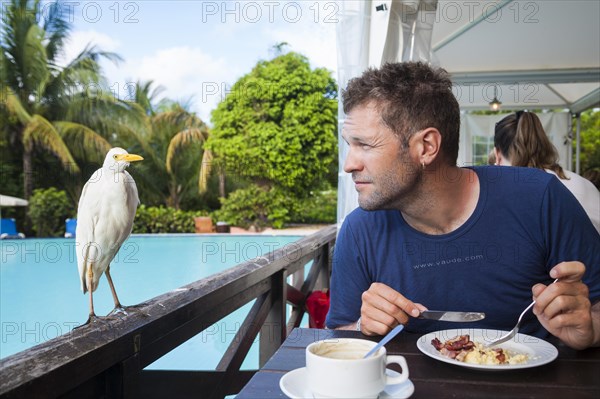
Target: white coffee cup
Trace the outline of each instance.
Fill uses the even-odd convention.
[[[403,356],[387,356],[384,346],[374,354],[364,359],[365,354],[376,345],[376,342],[360,339],[340,338],[314,342],[306,347],[306,363],[308,388],[316,398],[376,398],[384,390],[386,385],[403,383],[408,379],[409,373],[406,361]],[[387,365],[395,363],[401,366],[402,373],[396,376],[388,376],[385,371]]]

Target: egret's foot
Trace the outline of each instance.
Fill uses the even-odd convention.
[[[94,314],[90,314],[86,322],[74,328],[74,330],[77,329],[84,327],[90,325],[88,326],[98,325],[98,323],[104,324],[105,322],[103,319],[98,316]]]
[[[119,315],[128,316],[128,314],[126,310],[126,308],[121,305],[117,306],[107,315],[107,317],[115,315]]]

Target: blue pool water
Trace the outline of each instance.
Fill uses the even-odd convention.
[[[74,249],[75,239],[27,239],[0,241],[0,359],[66,333],[86,321],[88,314],[88,296],[81,292]],[[125,306],[136,304],[274,250],[292,246],[299,236],[286,236],[186,235],[133,235],[124,244],[111,266],[111,274],[120,300]],[[154,369],[214,370],[250,308],[251,302],[215,324],[149,366]],[[102,277],[98,288],[94,295],[95,314],[106,315],[114,306],[106,278]],[[258,367],[258,352],[256,343],[241,368],[253,369]]]

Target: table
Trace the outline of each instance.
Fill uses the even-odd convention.
[[[558,348],[559,352],[558,358],[549,364],[527,369],[499,371],[473,370],[438,361],[421,353],[415,344],[421,335],[402,332],[385,346],[389,354],[400,354],[406,357],[410,372],[410,378],[415,386],[415,391],[411,398],[540,398],[548,399],[600,398],[600,348],[592,348],[582,351],[575,351],[553,338],[548,340]],[[382,337],[367,337],[356,331],[345,331],[298,328],[293,330],[286,340],[268,362],[253,377],[235,398],[240,399],[287,398],[279,388],[279,380],[286,372],[305,366],[305,348],[310,343],[319,340],[333,338],[360,338],[378,340]]]

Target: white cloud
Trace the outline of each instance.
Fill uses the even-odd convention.
[[[208,123],[210,112],[226,94],[227,88],[233,84],[237,71],[235,65],[229,65],[224,59],[217,59],[195,47],[183,46],[160,50],[149,56],[144,57],[138,62],[133,61],[128,63],[127,69],[135,79],[152,80],[155,84],[165,87],[163,95],[168,98],[175,100],[187,100],[192,98],[193,107],[202,119]]]
[[[180,46],[156,50],[140,59],[121,54],[124,60],[117,65],[108,61],[101,62],[103,72],[107,79],[107,84],[113,94],[122,99],[130,99],[129,91],[137,81],[153,81],[153,88],[163,87],[157,100],[165,98],[177,101],[186,102],[191,100],[191,111],[196,112],[205,123],[210,123],[210,113],[227,93],[230,87],[242,73],[236,65],[231,64],[220,58],[216,58],[198,48],[189,46]],[[76,54],[75,50],[69,51]]]

